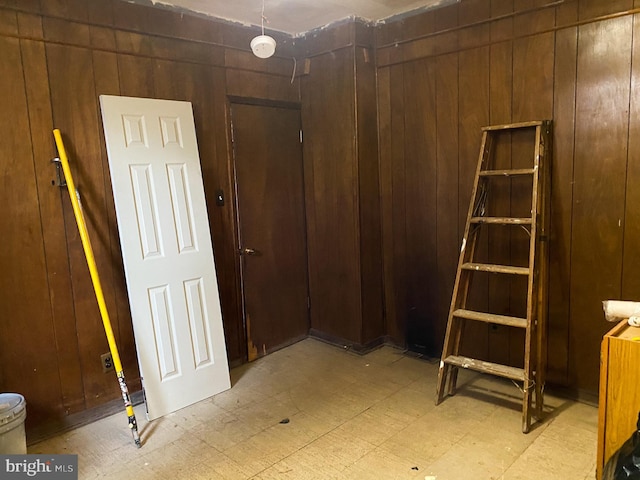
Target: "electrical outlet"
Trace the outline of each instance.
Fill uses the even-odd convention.
[[[100,356],[103,372],[106,373],[114,370],[113,360],[112,356],[110,352],[103,354]]]

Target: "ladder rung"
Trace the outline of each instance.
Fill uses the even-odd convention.
[[[527,169],[514,169],[492,170],[483,170],[479,172],[479,176],[502,176],[506,177],[527,175],[531,175],[536,171],[532,167]]]
[[[530,122],[524,122],[518,123],[489,126],[482,127],[481,131],[488,131],[505,130],[523,128],[527,128],[541,126],[549,121],[532,121]]]
[[[482,224],[490,224],[513,225],[531,225],[533,219],[528,218],[502,217],[471,217],[471,223]]]
[[[465,263],[462,265],[462,269],[474,271],[480,271],[492,273],[512,274],[523,275],[529,275],[529,268],[525,267],[521,267],[500,265],[477,263]]]
[[[444,359],[444,363],[467,369],[490,374],[518,381],[524,381],[524,369],[479,360],[466,357],[452,355]]]
[[[527,319],[518,317],[507,316],[461,309],[453,311],[453,317],[462,318],[489,323],[521,328],[527,328]]]

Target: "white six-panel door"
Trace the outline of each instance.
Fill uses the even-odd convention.
[[[191,103],[186,102],[101,95],[100,100],[119,232],[140,371],[143,378],[148,418],[152,420],[230,388],[230,381],[212,247]]]

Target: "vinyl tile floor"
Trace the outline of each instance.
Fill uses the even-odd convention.
[[[134,448],[124,411],[29,447],[28,453],[78,454],[79,479],[229,480],[334,479],[377,480],[396,479],[443,480],[582,480],[595,478],[598,408],[546,394],[544,419],[528,434],[521,433],[521,397],[517,385],[499,378],[460,371],[457,394],[434,406],[438,362],[418,358],[386,345],[364,356],[309,338],[255,361],[231,370],[232,389],[149,423],[140,404],[136,411],[143,448]]]

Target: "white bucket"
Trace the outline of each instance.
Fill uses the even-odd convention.
[[[0,454],[27,454],[24,422],[26,415],[26,403],[23,396],[15,393],[2,393],[0,396]]]

